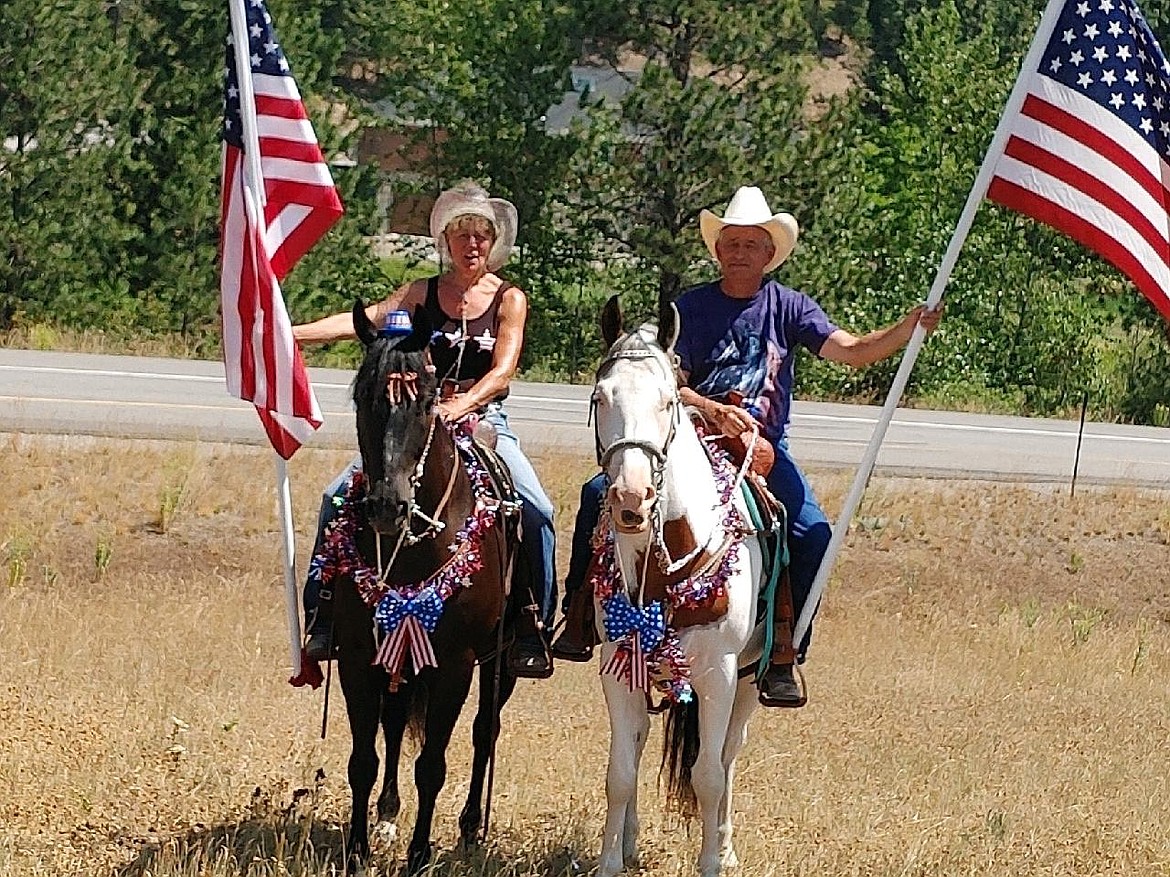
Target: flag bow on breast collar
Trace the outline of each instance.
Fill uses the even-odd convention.
[[[601,671],[627,680],[631,690],[649,691],[649,670],[646,657],[661,644],[666,634],[666,621],[663,601],[655,601],[644,607],[634,606],[626,594],[621,592],[606,600],[604,608],[604,625],[607,637],[612,642],[618,642],[618,647]]]
[[[408,649],[416,672],[427,666],[438,666],[429,634],[433,633],[443,613],[443,600],[433,585],[415,595],[407,597],[392,590],[379,602],[374,615],[376,624],[383,639],[375,658],[375,663],[383,665],[392,677],[399,677]]]

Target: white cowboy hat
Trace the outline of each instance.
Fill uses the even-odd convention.
[[[761,190],[753,186],[745,186],[738,189],[729,203],[722,219],[709,210],[702,210],[699,218],[701,235],[711,255],[717,259],[716,244],[720,234],[725,226],[753,226],[762,228],[770,234],[775,250],[773,258],[764,268],[764,273],[770,272],[782,263],[791,253],[796,243],[799,231],[796,219],[789,213],[772,213]]]
[[[454,219],[468,215],[481,217],[491,222],[495,233],[495,239],[487,260],[488,271],[494,271],[507,262],[516,240],[518,217],[515,206],[505,199],[489,197],[483,188],[473,183],[462,183],[441,193],[436,200],[430,215],[430,231],[442,260],[447,261],[450,257],[448,246],[443,232]]]

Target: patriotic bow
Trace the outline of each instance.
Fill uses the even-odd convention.
[[[666,633],[666,625],[663,601],[655,601],[644,607],[635,607],[624,592],[619,592],[604,602],[605,617],[604,622],[607,638],[612,642],[618,642],[617,648],[601,671],[627,680],[631,691],[638,689],[649,692],[649,672],[647,658],[661,643]]]
[[[395,591],[388,592],[377,605],[374,617],[383,639],[373,663],[384,666],[394,681],[399,678],[408,649],[416,672],[427,666],[438,666],[429,635],[436,627],[442,614],[444,606],[442,598],[433,587],[408,598]]]

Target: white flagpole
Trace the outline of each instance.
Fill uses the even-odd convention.
[[[244,182],[246,207],[252,227],[263,228],[263,210],[266,200],[250,67],[250,51],[244,0],[229,0],[229,8],[242,118],[245,166]],[[286,461],[274,451],[279,515],[281,520],[285,587],[291,665],[294,676],[300,672],[301,635],[295,563],[295,536],[291,508],[291,495]]]
[[[994,135],[935,277],[925,304],[932,309],[940,301],[977,210],[985,195],[997,164],[1005,149],[1014,117],[1019,113],[1027,93],[1027,79],[1039,64],[1066,0],[1049,0],[1031,45],[1024,59]],[[911,337],[880,414],[872,436],[860,463],[853,483],[847,495],[816,577],[793,632],[793,642],[799,646],[810,624],[873,470],[880,447],[925,338],[925,331],[918,325]]]
[[[299,674],[301,665],[301,641],[302,637],[300,625],[298,585],[295,566],[295,537],[291,506],[291,493],[286,460],[274,452],[276,475],[278,502],[282,526],[282,535],[287,624],[289,633],[290,661],[294,676]]]

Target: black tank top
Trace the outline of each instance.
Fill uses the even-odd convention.
[[[462,383],[479,381],[491,370],[498,333],[498,311],[503,292],[514,285],[506,281],[501,284],[488,307],[480,316],[466,321],[466,334],[460,320],[448,316],[441,308],[438,296],[438,277],[431,277],[428,281],[424,308],[430,319],[434,332],[430,347],[431,356],[439,380],[449,379]],[[492,400],[499,401],[508,396],[506,388]]]

